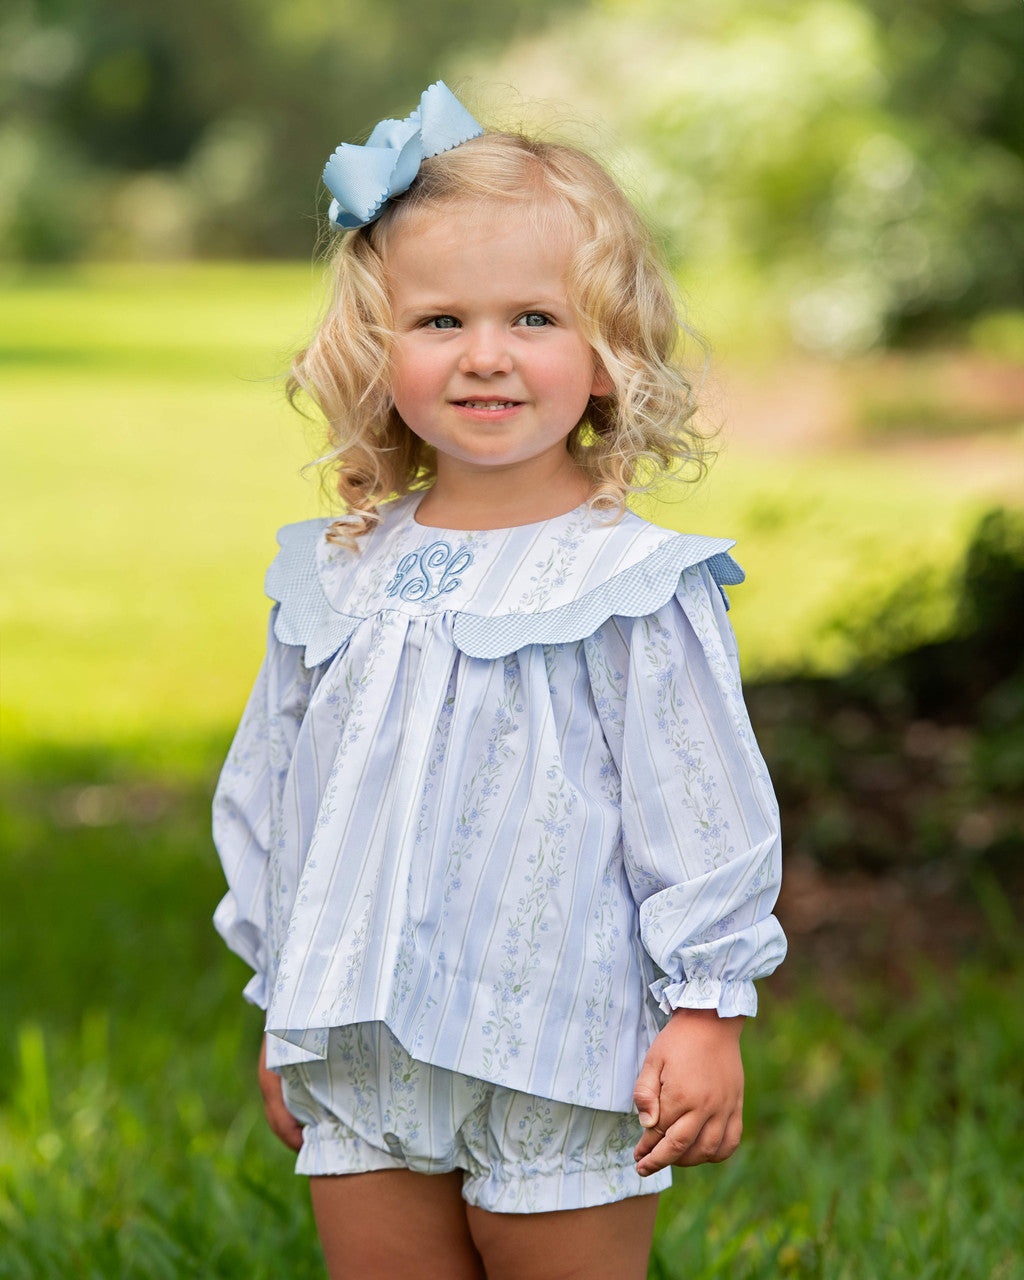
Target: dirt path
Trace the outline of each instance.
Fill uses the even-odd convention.
[[[959,484],[970,492],[1024,504],[1024,369],[955,352],[947,356],[887,355],[844,365],[797,359],[764,374],[726,367],[710,380],[702,400],[711,422],[723,424],[735,445],[752,453],[834,453],[871,451],[946,477],[954,471]]]

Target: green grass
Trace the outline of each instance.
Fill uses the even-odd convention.
[[[179,742],[216,733],[237,714],[260,657],[266,614],[261,585],[277,525],[324,511],[315,476],[300,469],[320,448],[316,432],[285,406],[278,376],[310,327],[319,304],[320,282],[308,266],[266,265],[109,266],[8,277],[0,299],[0,409],[5,421],[5,464],[0,475],[0,538],[5,564],[3,703],[6,742]],[[727,436],[710,480],[671,503],[644,504],[643,510],[673,527],[734,537],[750,581],[735,593],[735,617],[748,673],[811,664],[827,670],[845,657],[828,625],[854,601],[869,600],[930,565],[942,579],[984,503],[959,491],[956,478],[921,477],[911,459],[880,460],[872,454],[774,456],[746,451]],[[941,625],[941,592],[932,592],[934,625]]]
[[[245,968],[224,951],[207,921],[222,887],[207,841],[207,785],[157,788],[95,757],[49,755],[13,778],[4,838],[10,853],[0,877],[5,920],[0,965],[4,1029],[0,1069],[0,1277],[25,1279],[321,1276],[304,1181],[292,1175],[289,1155],[265,1129],[254,1078],[259,1016],[239,999]],[[683,1280],[788,1276],[830,1280],[1014,1278],[1023,1186],[1019,1136],[1024,1129],[1024,1103],[1017,1082],[1024,1045],[1024,955],[995,908],[991,945],[954,973],[924,968],[900,986],[855,973],[838,989],[820,990],[796,954],[784,993],[764,983],[761,1014],[743,1035],[748,1077],[745,1140],[736,1156],[724,1165],[681,1171],[662,1205],[652,1276]]]

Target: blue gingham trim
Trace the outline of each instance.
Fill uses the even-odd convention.
[[[611,616],[642,617],[654,612],[674,596],[682,570],[705,561],[728,606],[724,585],[742,583],[745,573],[727,551],[735,541],[680,534],[662,545],[642,561],[611,578],[581,598],[553,609],[533,614],[507,614],[493,618],[461,612],[454,620],[453,635],[458,648],[469,657],[495,659],[533,643],[552,644],[580,641],[592,633]]]
[[[362,620],[358,617],[337,612],[329,604],[317,575],[316,548],[326,527],[335,521],[331,518],[318,518],[284,526],[277,534],[280,550],[267,571],[265,582],[265,594],[279,604],[274,621],[274,635],[283,644],[305,647],[304,661],[307,668],[312,668],[330,657],[347,642]]]

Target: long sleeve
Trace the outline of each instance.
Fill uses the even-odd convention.
[[[628,672],[621,730],[622,821],[626,872],[638,907],[642,944],[663,975],[650,987],[665,1014],[678,1007],[715,1008],[721,1016],[754,1015],[757,1005],[753,980],[772,972],[785,956],[786,941],[773,911],[781,878],[778,810],[767,771],[755,741],[742,697],[734,638],[721,594],[705,564],[684,571],[675,597],[656,612],[633,622],[628,643]]]
[[[266,1009],[268,998],[268,894],[272,888],[272,851],[280,833],[284,784],[309,696],[310,675],[302,663],[302,648],[281,644],[274,636],[274,609],[269,623],[267,650],[224,765],[213,800],[213,834],[229,889],[214,912],[214,926],[230,948],[251,966],[255,973],[242,994],[252,1003]]]

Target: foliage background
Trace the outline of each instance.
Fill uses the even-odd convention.
[[[316,217],[322,160],[443,75],[483,117],[582,140],[608,160],[650,216],[714,358],[702,395],[721,456],[700,491],[658,494],[641,507],[666,525],[735,536],[750,582],[732,594],[754,718],[781,795],[791,860],[781,910],[792,957],[762,993],[763,1016],[747,1033],[750,1140],[728,1165],[687,1175],[663,1205],[652,1276],[1013,1276],[1021,1181],[1013,1137],[1024,1119],[1012,1071],[1021,1054],[1019,870],[1024,843],[1024,682],[1014,621],[1021,613],[1024,316],[1021,310],[1020,10],[1009,0],[757,0],[520,0],[499,7],[404,0],[179,0],[11,0],[0,15],[0,404],[5,431],[0,506],[6,589],[3,605],[3,856],[0,862],[0,1276],[240,1276],[319,1275],[308,1207],[261,1121],[250,1078],[258,1027],[237,1001],[243,975],[206,923],[221,884],[205,828],[212,780],[259,658],[266,609],[259,590],[275,526],[325,509],[306,461],[318,453],[317,432],[283,407],[279,375],[322,305]]]
[[[156,0],[13,0],[0,20],[4,120],[0,150],[6,176],[0,212],[0,244],[18,260],[49,261],[94,256],[308,256],[319,169],[332,148],[415,97],[440,69],[457,80],[490,117],[523,115],[519,94],[495,103],[494,80],[508,80],[528,97],[571,103],[570,116],[597,114],[613,131],[601,150],[629,155],[673,258],[711,280],[725,273],[724,307],[744,280],[744,309],[781,310],[798,341],[809,347],[847,353],[1020,303],[1021,293],[1021,115],[1015,77],[1022,46],[1020,15],[1012,0],[912,0],[895,7],[876,0],[729,0],[703,7],[666,0],[525,0],[495,7],[437,0],[426,6],[353,0],[278,5],[259,0],[183,1],[172,9]]]

